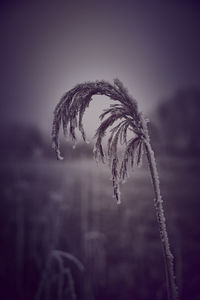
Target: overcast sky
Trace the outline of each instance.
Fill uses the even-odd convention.
[[[44,130],[50,130],[53,110],[57,102],[64,92],[80,82],[90,80],[103,79],[111,81],[116,77],[122,80],[132,95],[138,100],[140,108],[147,114],[154,109],[157,103],[167,98],[178,89],[193,85],[200,86],[200,6],[197,1],[119,1],[115,0],[99,1],[92,0],[70,1],[7,1],[3,0],[0,5],[0,38],[1,88],[0,92],[1,102],[1,117],[10,121],[14,120],[29,121],[36,124]],[[106,98],[97,96],[87,116],[87,129],[89,133],[94,127],[100,110],[107,102]]]

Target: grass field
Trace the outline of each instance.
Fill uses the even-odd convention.
[[[45,271],[46,279],[40,299],[73,299],[102,300],[106,299],[125,300],[167,299],[162,254],[153,203],[153,194],[146,164],[140,169],[135,171],[121,188],[122,198],[122,205],[117,205],[112,195],[112,184],[108,167],[104,165],[97,166],[94,161],[88,159],[69,162],[61,162],[42,160],[22,162],[2,163],[0,172],[1,180],[1,223],[0,274],[1,292],[0,299],[36,299],[38,289]],[[172,250],[175,256],[177,279],[181,299],[188,299],[195,300],[200,299],[200,257],[199,198],[200,194],[199,183],[200,167],[195,159],[177,158],[159,159],[158,166],[161,178],[161,187],[166,211],[167,223]],[[62,276],[56,260],[52,262],[50,270],[45,269],[49,257],[56,249],[73,255],[81,261],[85,268],[84,272],[80,271],[71,259],[62,259],[65,271]],[[59,290],[61,278],[63,280],[62,291]]]

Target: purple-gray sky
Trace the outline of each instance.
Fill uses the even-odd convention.
[[[0,38],[1,88],[0,92],[1,102],[1,117],[10,120],[22,120],[37,123],[43,130],[49,130],[51,126],[52,112],[58,100],[66,90],[83,81],[100,79],[111,80],[116,77],[122,80],[133,96],[137,99],[142,110],[147,113],[155,108],[156,104],[172,94],[176,90],[180,88],[193,85],[200,86],[200,4],[196,1],[120,1],[114,0],[92,1],[66,1],[10,1],[3,0],[0,5]],[[105,103],[107,99],[98,96],[92,106],[90,112],[90,118],[87,114],[88,132],[95,126],[99,110]]]

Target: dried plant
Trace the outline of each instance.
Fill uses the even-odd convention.
[[[77,299],[74,286],[74,282],[72,276],[70,268],[66,267],[63,260],[67,260],[74,264],[82,273],[84,271],[84,267],[80,261],[76,257],[69,253],[59,250],[52,250],[49,257],[47,261],[46,267],[44,270],[41,282],[40,282],[35,299],[36,300],[43,299],[45,293],[45,299],[50,300],[52,295],[51,291],[52,285],[56,283],[57,291],[57,299],[61,300],[64,299],[70,299],[75,300]],[[57,274],[51,270],[53,265],[54,261],[58,263],[58,269]],[[63,285],[67,279],[67,287]]]
[[[94,157],[103,162],[108,161],[111,169],[114,194],[118,203],[120,203],[120,194],[119,183],[125,181],[128,176],[128,168],[129,164],[132,168],[141,166],[144,149],[147,156],[152,182],[153,188],[155,195],[154,203],[159,227],[165,263],[168,295],[168,300],[177,299],[177,290],[175,281],[173,257],[170,248],[166,226],[163,207],[163,201],[160,192],[159,180],[154,153],[151,147],[147,124],[148,121],[138,109],[137,101],[129,95],[127,90],[119,80],[115,79],[113,85],[105,81],[90,82],[79,84],[65,94],[55,108],[52,132],[52,144],[58,160],[63,159],[60,153],[59,144],[59,131],[62,124],[64,136],[70,136],[75,145],[77,139],[75,130],[77,129],[81,132],[83,140],[86,141],[86,137],[83,125],[83,116],[86,109],[92,100],[92,95],[105,95],[118,103],[111,104],[109,108],[104,111],[100,116],[101,123],[96,132],[96,142],[94,148]],[[103,148],[102,141],[108,129],[110,129],[110,134],[107,145],[107,152],[105,153]],[[126,146],[121,160],[119,156],[118,147],[119,143]],[[131,139],[127,140],[128,131],[134,136]]]

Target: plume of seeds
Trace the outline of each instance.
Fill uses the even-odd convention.
[[[143,138],[145,134],[142,124],[144,121],[142,114],[138,112],[138,108],[136,100],[132,98],[119,80],[115,79],[113,85],[105,81],[87,82],[88,83],[79,84],[65,94],[55,108],[52,132],[52,140],[56,155],[59,160],[63,159],[60,152],[59,143],[59,132],[61,125],[63,128],[64,135],[70,137],[75,145],[76,141],[76,134],[75,130],[78,129],[81,133],[83,140],[86,141],[86,135],[83,126],[83,119],[84,113],[91,101],[93,95],[105,95],[118,103],[113,105],[111,104],[100,116],[101,123],[96,132],[96,142],[94,148],[94,156],[96,160],[100,159],[103,163],[108,158],[111,168],[114,193],[118,203],[120,203],[120,196],[119,185],[120,181],[124,181],[128,175],[127,169],[129,161],[131,162],[131,166],[134,167],[134,161],[138,166],[141,164],[143,151],[142,148]],[[102,141],[109,127],[111,130],[111,134],[108,142],[106,155],[104,152]],[[120,161],[117,151],[119,141],[126,146],[123,159]],[[127,133],[130,129],[135,137],[129,141],[127,141]],[[117,126],[111,128],[115,122],[118,122]]]
[[[126,89],[118,79],[115,79],[113,85],[105,81],[88,82],[76,85],[73,89],[69,90],[61,99],[57,105],[54,112],[54,117],[52,131],[52,144],[56,153],[57,159],[63,159],[60,152],[59,143],[59,135],[60,127],[63,127],[64,135],[71,137],[72,141],[76,144],[76,128],[81,132],[83,140],[86,141],[86,137],[83,125],[83,119],[84,113],[91,101],[93,95],[104,95],[117,102],[112,105],[100,115],[101,124],[96,132],[96,142],[94,148],[94,157],[103,162],[108,159],[111,169],[114,195],[118,203],[120,203],[120,193],[119,186],[120,182],[126,180],[128,173],[128,164],[132,167],[141,165],[143,152],[145,150],[149,166],[153,189],[155,196],[154,202],[160,234],[161,241],[163,248],[163,254],[165,263],[168,300],[178,300],[177,290],[174,273],[174,267],[173,256],[170,249],[163,206],[163,201],[161,196],[159,180],[154,153],[151,147],[147,126],[147,121],[142,114],[138,110],[138,106],[136,100],[129,95]],[[104,151],[102,141],[108,129],[110,129],[110,135],[108,140],[106,154]],[[119,143],[125,145],[122,159],[119,158],[118,147]],[[132,131],[133,137],[127,141],[127,132]],[[117,122],[117,125],[113,125]]]

